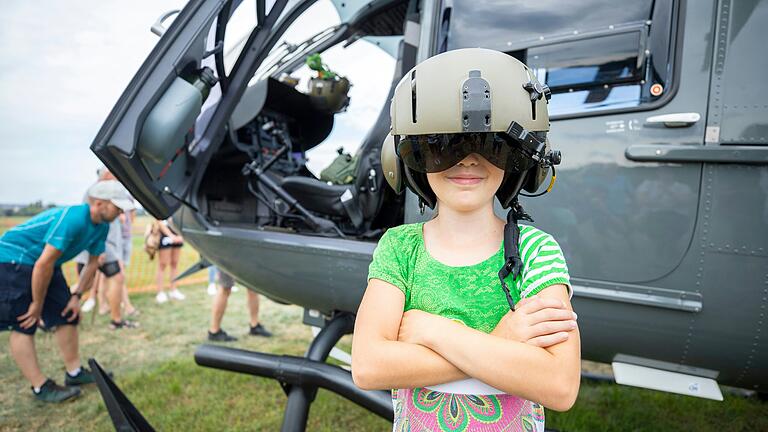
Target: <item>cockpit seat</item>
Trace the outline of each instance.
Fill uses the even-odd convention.
[[[299,176],[291,176],[283,179],[281,186],[292,196],[298,200],[304,207],[313,212],[323,214],[343,217],[346,213],[340,199],[343,194],[353,186],[351,185],[330,185],[324,182],[311,178]]]
[[[368,230],[371,222],[380,209],[383,184],[383,178],[380,159],[380,151],[377,146],[367,145],[360,148],[361,154],[355,171],[356,175],[353,183],[346,185],[330,185],[322,181],[301,176],[289,176],[282,179],[281,187],[298,201],[305,208],[315,213],[349,220],[357,233],[363,233]],[[370,134],[376,137],[382,134],[386,135],[387,130],[379,131],[379,127],[374,127]]]
[[[385,186],[380,157],[382,144],[389,132],[390,118],[390,104],[396,86],[405,72],[415,63],[415,50],[405,58],[403,43],[401,42],[390,89],[385,102],[373,126],[364,139],[360,147],[354,182],[348,185],[330,185],[320,180],[299,176],[289,176],[282,179],[281,186],[303,206],[314,213],[336,217],[349,221],[357,234],[363,234],[367,232],[382,206]]]

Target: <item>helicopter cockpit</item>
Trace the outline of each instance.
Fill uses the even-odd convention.
[[[339,149],[333,164],[346,163],[349,174],[345,179],[329,179],[313,173],[308,167],[307,152],[322,144],[334,146],[327,140],[333,129],[336,115],[345,111],[349,101],[347,92],[352,84],[342,72],[334,73],[322,63],[310,68],[318,73],[303,87],[293,74],[307,63],[320,61],[319,55],[336,46],[346,47],[366,36],[402,36],[408,1],[376,1],[378,7],[364,10],[348,21],[325,29],[297,44],[284,43],[275,48],[253,77],[230,118],[227,137],[213,156],[198,189],[198,202],[209,220],[217,224],[266,229],[345,238],[377,238],[386,227],[402,222],[403,198],[385,187],[380,160],[380,147],[388,133],[390,100],[395,86],[414,59],[407,59],[404,69],[401,45],[389,91],[376,119],[362,140],[354,156]]]

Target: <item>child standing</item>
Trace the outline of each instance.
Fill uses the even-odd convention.
[[[412,68],[396,88],[391,107],[393,148],[384,147],[382,157],[385,176],[398,193],[405,185],[420,197],[420,206],[438,209],[436,217],[425,223],[408,224],[388,230],[380,240],[369,270],[369,283],[357,314],[353,345],[353,378],[359,387],[369,389],[393,389],[394,430],[544,430],[544,406],[556,410],[568,410],[577,398],[580,376],[580,345],[575,313],[571,309],[568,269],[558,244],[548,233],[516,222],[527,218],[516,198],[522,188],[535,193],[550,168],[559,163],[559,153],[551,151],[546,140],[548,88],[541,86],[526,66],[506,54],[484,49],[447,51]],[[494,214],[494,196],[505,207],[512,207],[505,222]]]

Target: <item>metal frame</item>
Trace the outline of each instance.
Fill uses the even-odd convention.
[[[281,385],[288,396],[281,432],[300,432],[306,429],[310,405],[314,401],[318,388],[324,388],[338,394],[387,420],[392,420],[394,414],[389,392],[362,390],[354,384],[350,372],[342,368],[324,363],[330,352],[341,337],[352,332],[354,325],[354,315],[347,313],[340,313],[330,320],[312,342],[304,357],[268,354],[212,345],[202,345],[195,351],[195,360],[198,365],[219,369],[276,379]]]

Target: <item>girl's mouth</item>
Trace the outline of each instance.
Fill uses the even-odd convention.
[[[460,185],[474,185],[479,183],[483,181],[483,178],[481,177],[469,175],[460,175],[448,177],[448,180],[453,183]]]

